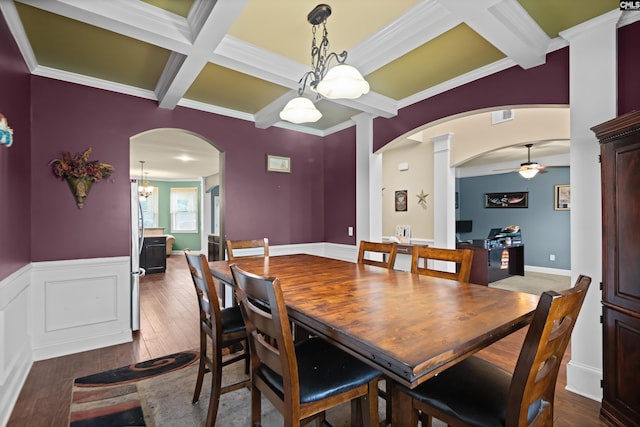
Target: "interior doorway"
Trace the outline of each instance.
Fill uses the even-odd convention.
[[[186,248],[208,255],[208,238],[215,232],[224,235],[224,154],[208,139],[185,129],[161,128],[146,131],[130,137],[130,177],[132,181],[131,213],[132,247],[131,253],[132,279],[131,294],[132,330],[138,330],[140,310],[139,300],[141,267],[154,274],[166,274],[170,265],[163,256],[176,258]],[[216,198],[220,207],[216,213],[216,224],[213,223],[212,206],[212,194],[208,190],[213,187],[218,189]],[[158,250],[153,251],[151,243],[156,240],[164,244],[165,252],[158,256]],[[141,195],[135,194],[139,185],[148,189]],[[138,218],[140,209],[144,220]],[[141,280],[150,280],[150,276]]]

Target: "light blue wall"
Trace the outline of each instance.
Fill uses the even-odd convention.
[[[486,239],[490,229],[512,225],[521,226],[522,238],[525,248],[525,265],[550,268],[570,270],[570,211],[554,211],[554,186],[560,184],[569,184],[569,168],[552,168],[528,181],[515,173],[510,173],[457,179],[456,183],[459,203],[455,213],[458,220],[473,220],[473,231],[459,235],[461,240],[477,239]],[[521,192],[528,191],[528,208],[484,208],[485,193],[510,192]],[[550,261],[550,254],[555,254],[555,261]]]

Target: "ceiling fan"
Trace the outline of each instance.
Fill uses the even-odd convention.
[[[527,147],[527,161],[522,163],[519,168],[499,169],[494,171],[502,171],[506,170],[513,171],[517,171],[523,177],[527,179],[531,179],[539,173],[546,173],[545,169],[556,166],[543,166],[536,162],[532,162],[530,156],[530,151],[533,144],[526,144],[523,146]]]

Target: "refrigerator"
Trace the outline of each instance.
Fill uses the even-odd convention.
[[[132,178],[131,183],[131,248],[130,265],[131,319],[131,330],[136,331],[140,329],[140,280],[145,274],[144,269],[140,267],[140,252],[141,254],[144,238],[144,222],[143,213],[138,194],[138,181]]]

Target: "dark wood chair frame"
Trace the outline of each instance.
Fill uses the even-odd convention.
[[[234,262],[235,258],[241,257],[235,253],[234,254],[234,250],[241,249],[263,248],[263,253],[259,255],[249,255],[247,256],[269,257],[269,242],[267,237],[262,239],[248,240],[226,240],[228,259],[230,263]]]
[[[555,388],[560,365],[570,339],[572,331],[591,282],[591,277],[580,275],[574,287],[561,292],[547,291],[542,294],[526,336],[512,376],[505,402],[498,407],[506,407],[505,427],[515,427],[524,426],[533,427],[553,425],[553,416]],[[451,426],[461,426],[476,425],[463,422],[452,413],[438,408],[455,406],[450,397],[443,405],[438,405],[440,388],[431,389],[427,392],[430,403],[426,403],[427,396],[421,394],[420,387],[428,385],[429,381],[412,391],[399,386],[394,386],[393,393],[403,392],[412,396],[412,405],[410,426],[417,426],[418,418],[423,418],[422,425],[431,425],[431,417],[441,420]],[[447,370],[439,375],[440,381],[447,382]],[[502,369],[485,361],[490,370],[501,371]],[[464,370],[455,374],[457,378],[468,376]],[[461,401],[458,410],[466,405]],[[478,359],[475,355],[469,359]],[[448,394],[456,391],[447,390]]]
[[[235,284],[235,291],[242,308],[248,333],[251,352],[251,375],[252,381],[251,414],[251,426],[261,426],[261,394],[265,395],[269,400],[283,415],[285,427],[303,425],[315,418],[318,427],[324,426],[326,410],[346,402],[351,402],[351,425],[377,426],[377,388],[379,375],[364,384],[324,398],[302,403],[300,398],[301,390],[295,346],[286,307],[278,278],[258,276],[241,270],[236,264],[232,264],[231,269]],[[274,390],[259,372],[263,364],[282,378],[284,395]]]
[[[474,252],[470,249],[452,249],[438,248],[423,246],[413,246],[412,251],[411,272],[424,275],[449,279],[464,282],[468,282],[470,276]],[[444,261],[456,262],[457,267],[455,272],[451,272],[432,269],[427,267],[427,260]],[[419,266],[422,259],[424,262],[424,267]]]
[[[359,264],[371,265],[389,269],[393,269],[394,268],[397,251],[397,244],[393,243],[382,243],[366,241],[360,241],[357,262]],[[382,254],[383,261],[369,259],[367,256],[370,253],[377,253]]]
[[[215,426],[220,396],[225,393],[245,387],[249,388],[251,384],[250,378],[221,387],[222,367],[245,360],[245,373],[249,372],[249,359],[250,353],[248,349],[246,328],[243,323],[239,306],[236,306],[222,310],[217,294],[213,277],[210,272],[206,256],[201,254],[192,254],[188,248],[184,252],[194,285],[198,301],[199,311],[200,351],[199,368],[192,403],[196,404],[199,400],[205,373],[212,372],[212,378],[211,391],[206,423],[207,427]],[[244,349],[240,354],[223,359],[223,348],[227,347],[232,348],[240,343],[244,343]],[[233,319],[230,332],[225,331],[225,318]],[[208,343],[210,339],[212,354],[208,355]]]

